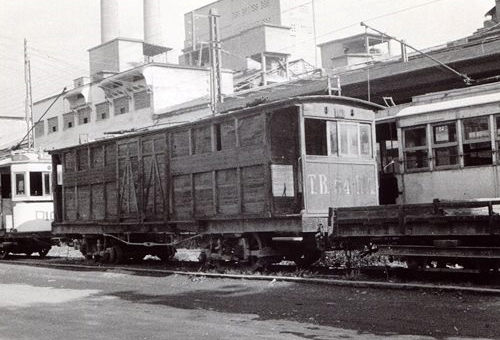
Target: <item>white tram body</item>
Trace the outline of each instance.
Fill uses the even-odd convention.
[[[53,219],[53,208],[52,193],[50,175],[52,168],[51,159],[47,154],[24,150],[12,151],[0,158],[0,180],[1,202],[1,213],[0,230],[3,233],[17,233],[50,232]]]
[[[390,193],[393,189],[384,188],[381,180],[381,201],[384,201],[383,195],[389,192],[389,196],[396,197],[395,201],[384,200],[388,203],[398,203],[407,204],[432,202],[433,199],[450,200],[465,200],[500,197],[500,175],[498,167],[500,163],[500,84],[489,84],[468,89],[450,91],[418,97],[412,104],[401,109],[395,114],[378,119],[377,124],[378,141],[380,148],[381,164],[380,168],[382,177],[392,173],[397,179],[397,193]]]

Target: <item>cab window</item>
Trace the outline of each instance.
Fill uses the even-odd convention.
[[[25,177],[24,173],[19,173],[15,174],[15,189],[16,195],[26,195],[25,190]]]
[[[352,157],[373,157],[372,144],[372,138],[371,125],[366,123],[345,122],[333,121],[328,121],[317,119],[305,119],[305,129],[306,151],[307,155],[333,156]]]

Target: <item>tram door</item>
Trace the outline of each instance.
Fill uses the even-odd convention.
[[[12,198],[11,179],[10,168],[0,168],[0,195],[1,193],[0,208],[1,215],[0,224],[0,230],[4,230],[12,228],[12,203],[11,196]]]
[[[396,124],[393,122],[384,122],[376,124],[376,135],[378,156],[377,154],[379,177],[379,201],[381,205],[390,204],[395,204],[399,194],[398,182],[395,174],[399,171],[398,152],[398,145],[396,128]]]
[[[299,166],[298,161],[300,156],[299,145],[299,136],[298,111],[297,107],[292,107],[273,112],[270,116],[269,121],[269,133],[271,157],[271,173],[273,205],[273,211],[277,214],[296,214],[300,212],[302,208],[302,195],[301,188],[298,182],[299,178]]]

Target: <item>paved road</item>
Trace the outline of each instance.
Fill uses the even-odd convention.
[[[273,282],[256,282],[240,280],[191,278],[181,276],[147,277],[114,271],[73,271],[0,264],[0,340],[38,339],[121,339],[316,339],[429,339],[500,338],[500,298],[452,293],[433,294],[428,292],[367,289]]]

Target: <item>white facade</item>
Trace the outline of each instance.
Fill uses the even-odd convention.
[[[35,145],[37,149],[47,150],[69,146],[105,137],[110,133],[153,126],[159,122],[153,117],[181,103],[198,98],[209,98],[210,84],[210,74],[208,68],[182,67],[177,65],[159,64],[152,63],[144,65],[68,91],[57,100],[35,128]],[[55,96],[35,103],[33,112],[36,123],[56,98]],[[162,119],[162,123],[174,124],[200,118],[196,115],[180,116],[176,115],[171,116],[165,115]],[[227,94],[232,93],[232,72],[223,72],[223,93]]]

